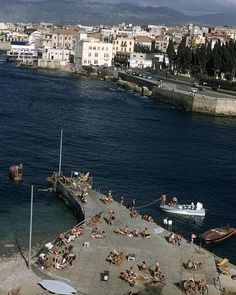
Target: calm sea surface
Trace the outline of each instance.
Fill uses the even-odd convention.
[[[16,241],[21,246],[27,246],[29,228],[30,188],[31,184],[35,185],[34,198],[33,243],[37,244],[56,237],[58,233],[71,227],[77,221],[68,208],[52,193],[47,193],[37,190],[47,187],[45,178],[58,168],[60,129],[64,128],[63,163],[63,172],[68,175],[72,171],[90,171],[94,179],[94,187],[105,192],[111,189],[115,199],[119,200],[121,195],[124,194],[127,205],[134,196],[138,207],[158,199],[163,192],[167,192],[171,197],[175,193],[181,203],[202,201],[207,211],[205,219],[193,218],[173,218],[173,229],[188,238],[192,232],[199,234],[212,227],[228,225],[236,226],[236,181],[236,119],[205,116],[183,112],[149,99],[121,90],[113,83],[74,77],[65,74],[18,69],[9,64],[0,64],[0,202],[0,253],[5,254],[16,250]],[[221,244],[206,247],[218,255],[229,257],[232,262],[236,263],[236,237]],[[15,184],[8,179],[8,166],[23,162],[25,180],[20,184]],[[162,224],[163,216],[156,204],[143,209],[153,215],[158,223]]]

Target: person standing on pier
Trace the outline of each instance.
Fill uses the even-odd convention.
[[[120,205],[123,206],[124,204],[124,196],[123,195],[121,196]]]
[[[136,201],[134,197],[132,200],[132,206],[135,207]]]

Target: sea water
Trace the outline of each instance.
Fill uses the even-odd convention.
[[[34,183],[33,243],[39,245],[56,237],[60,233],[78,222],[71,212],[55,194],[41,191],[48,186],[45,178],[58,169],[60,129],[64,129],[62,166],[63,174],[70,175],[71,171],[90,172],[93,177],[93,187],[106,193],[111,189],[114,198],[118,201],[123,193],[127,206],[134,197],[138,208],[156,200],[165,192],[170,198],[176,194],[180,203],[202,202],[207,210],[205,218],[190,218],[172,217],[174,231],[182,234],[189,239],[192,232],[198,235],[210,228],[229,224],[236,227],[235,209],[236,205],[236,190],[235,186],[236,168],[236,119],[208,116],[184,112],[150,99],[121,89],[111,82],[76,77],[62,73],[20,69],[4,62],[0,67],[0,191],[0,254],[7,254],[13,251],[17,251],[17,247],[27,247],[29,233],[30,187]],[[231,262],[236,263],[236,236],[220,244],[207,247],[210,251],[229,258]],[[24,182],[14,183],[8,179],[8,169],[11,164],[24,164]],[[143,213],[148,212],[154,217],[156,222],[162,225],[162,221],[165,216],[160,210],[157,202],[139,210]]]

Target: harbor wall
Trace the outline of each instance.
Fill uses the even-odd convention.
[[[163,88],[165,87],[160,88],[157,86],[157,82],[147,80],[141,78],[137,76],[133,76],[128,74],[119,72],[118,76],[123,80],[137,85],[140,87],[146,87],[152,92],[151,97],[165,103],[169,104],[186,111],[202,113],[210,115],[225,116],[236,116],[236,95],[235,99],[231,98],[221,98],[204,95],[191,95],[186,91],[180,91],[175,88],[171,89]],[[173,86],[175,84],[172,82]]]
[[[186,94],[181,93],[171,90],[160,88],[159,88],[155,86],[152,91],[152,98],[154,98],[159,100],[162,102],[167,103],[173,105],[178,108],[180,108],[186,111],[192,111],[193,108],[194,98],[193,96],[190,96]]]
[[[74,195],[73,192],[68,189],[68,187],[59,180],[57,181],[56,182],[56,191],[59,195],[60,197],[65,203],[68,207],[72,208],[77,217],[78,217],[79,221],[81,221],[85,220],[85,212],[83,203],[81,202],[79,198]]]

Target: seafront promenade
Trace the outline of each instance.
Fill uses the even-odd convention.
[[[128,294],[130,291],[134,293],[144,288],[152,279],[151,272],[159,262],[161,273],[167,278],[163,290],[163,294],[170,295],[184,294],[179,287],[179,283],[189,278],[193,278],[195,280],[204,279],[208,286],[206,294],[213,295],[221,294],[219,288],[223,288],[228,279],[232,285],[235,282],[225,275],[220,274],[220,281],[218,281],[219,275],[216,268],[215,257],[210,253],[201,248],[196,245],[191,245],[187,240],[182,239],[180,246],[170,244],[167,240],[170,232],[159,225],[162,221],[149,222],[142,219],[141,214],[135,218],[131,218],[129,209],[125,206],[116,201],[106,204],[100,199],[105,196],[101,192],[95,191],[85,184],[74,179],[77,189],[60,181],[56,182],[57,191],[63,196],[64,200],[69,197],[67,204],[72,198],[80,203],[84,210],[79,213],[84,212],[85,219],[84,224],[84,233],[69,243],[73,252],[77,256],[71,267],[67,265],[63,270],[57,270],[51,266],[49,269],[43,268],[41,264],[35,261],[34,266],[41,274],[51,278],[63,280],[71,285],[78,290],[78,294],[86,294],[90,295],[95,294]],[[133,286],[118,277],[120,273],[130,269],[133,266],[133,271],[137,274],[139,278]],[[116,233],[118,229],[126,227],[127,226],[130,231],[137,230],[141,232],[146,228],[151,237],[145,238],[140,235],[137,237]],[[107,258],[110,252],[114,250],[118,252],[123,252],[125,257],[121,264],[117,265],[108,262]],[[197,270],[191,271],[184,268],[182,264],[190,260],[200,262],[201,266]],[[96,227],[105,232],[104,238],[95,238],[91,237],[91,232]],[[86,197],[87,201],[83,206],[77,192],[83,190],[86,186],[88,194]],[[149,270],[146,272],[141,271],[138,266],[142,264],[144,260],[147,264]],[[114,212],[115,219],[113,224],[109,225],[108,222],[110,212]],[[53,258],[54,254],[50,251],[46,252],[44,247],[38,255],[46,253],[47,256]],[[102,217],[95,222],[93,217],[102,212]],[[103,279],[104,273],[108,273],[107,280]],[[236,273],[233,268],[230,273]]]

